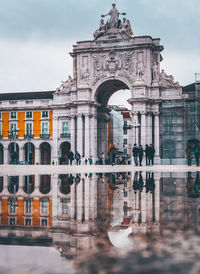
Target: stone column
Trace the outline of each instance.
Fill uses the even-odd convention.
[[[40,164],[40,148],[39,147],[35,147],[35,165],[36,163]]]
[[[89,221],[89,216],[90,218],[89,214],[89,210],[90,198],[89,200],[90,192],[90,187],[89,189],[90,185],[89,178],[85,178],[85,194],[84,192],[85,196],[85,220],[86,222]]]
[[[141,114],[141,146],[142,144],[144,149],[147,141],[146,140],[146,132],[147,134],[146,125],[146,114],[147,113],[143,112]]]
[[[77,186],[77,200],[76,198],[77,205],[77,220],[81,222],[82,221],[83,211],[83,186],[82,179],[81,179]]]
[[[19,161],[24,161],[25,159],[24,155],[25,157],[25,153],[23,152],[25,152],[23,148],[23,147],[20,146],[19,149]]]
[[[51,160],[54,160],[55,163],[58,163],[58,139],[59,135],[58,137],[59,132],[57,131],[59,131],[58,126],[58,119],[59,118],[55,117],[53,119],[53,132],[52,137],[53,135],[53,142],[52,140],[53,144],[52,147],[53,147],[52,151],[52,155]]]
[[[95,220],[97,217],[97,178],[98,177],[94,176],[94,179],[91,180],[91,191],[90,189],[91,197],[91,213],[92,213],[90,217],[91,217],[92,220]]]
[[[91,143],[90,141],[91,155],[90,155],[92,158],[94,163],[95,159],[96,161],[97,155],[97,117],[93,115],[91,119]]]
[[[82,158],[83,152],[83,127],[82,114],[78,114],[77,119],[77,150],[80,154]]]
[[[71,149],[74,154],[75,152],[75,115],[72,115],[71,117],[71,121],[70,126],[71,124],[71,131],[70,129],[71,135]]]
[[[147,126],[146,129],[147,127],[146,137],[147,137],[146,141],[148,145],[151,144],[152,144],[152,116],[150,112],[146,117]]]
[[[73,183],[73,185],[71,187],[70,202],[70,207],[71,211],[70,213],[71,219],[74,219],[75,217],[75,183]]]
[[[156,112],[154,114],[154,140],[155,156],[156,158],[160,158],[160,135],[159,120],[159,114],[160,113]]]
[[[133,139],[133,144],[135,144],[135,134],[136,136],[136,144],[139,145],[139,128],[138,126],[135,130],[135,127],[133,126],[138,125],[138,112],[133,112],[132,115],[132,119],[133,131],[133,135],[134,141]]]
[[[160,220],[160,183],[159,179],[155,179],[155,191],[154,189],[155,197],[155,218],[156,222],[159,222]]]
[[[85,114],[85,158],[88,158],[90,155],[90,118],[89,114]]]
[[[3,158],[4,162],[2,163],[7,164],[9,163],[9,152],[8,147],[4,147],[4,157],[3,155],[4,159]]]

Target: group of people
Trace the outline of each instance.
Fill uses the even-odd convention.
[[[134,144],[134,146],[132,150],[133,154],[134,164],[137,166],[142,166],[142,163],[144,155],[145,153],[146,163],[147,166],[152,165],[154,164],[154,160],[155,150],[152,144],[148,145],[147,143],[144,150],[142,145],[137,146],[137,144]]]
[[[193,147],[188,143],[186,146],[186,151],[185,149],[186,154],[186,158],[187,160],[188,166],[191,166],[192,165],[193,151],[194,153],[194,154],[196,162],[196,166],[199,166],[200,150],[200,143],[198,142],[196,142],[194,147]]]
[[[60,159],[60,163],[61,165],[65,165],[69,164],[72,165],[73,163],[74,160],[76,165],[81,165],[81,156],[79,152],[77,151],[76,150],[75,154],[74,154],[71,149],[68,154],[65,153]],[[89,165],[93,164],[93,162],[92,158],[85,158],[84,161],[85,165],[89,164]]]

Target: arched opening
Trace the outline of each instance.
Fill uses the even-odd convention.
[[[0,164],[4,164],[4,148],[2,144],[0,144]]]
[[[35,176],[33,175],[27,175],[29,176],[25,176],[24,179],[24,188],[23,188],[25,193],[30,194],[34,191],[35,180]]]
[[[40,151],[41,159],[40,157],[41,161],[41,165],[47,165],[51,164],[51,147],[49,143],[45,142],[43,142],[40,146]]]
[[[8,189],[9,193],[14,194],[18,192],[19,186],[19,176],[9,176],[9,178]]]
[[[32,165],[35,164],[35,147],[31,142],[27,142],[29,143],[26,143],[24,147],[25,153],[25,160],[28,164]]]
[[[123,81],[114,79],[106,81],[100,85],[97,89],[96,94],[96,100],[99,104],[97,116],[97,156],[100,158],[104,158],[104,160],[110,163],[112,162],[116,162],[120,159],[122,163],[123,158],[130,154],[131,156],[131,150],[132,144],[128,144],[131,139],[123,135],[127,133],[124,130],[125,120],[130,120],[128,121],[131,125],[130,104],[126,101],[131,98],[131,92],[127,84]],[[123,115],[126,111],[126,117]]]
[[[70,180],[69,175],[63,174],[61,174],[60,177],[60,184],[59,188],[61,193],[66,195],[70,193],[71,188],[70,187]]]
[[[63,142],[62,144],[61,142],[60,149],[61,155],[60,160],[60,164],[67,164],[69,163],[69,159],[68,158],[71,147],[71,144],[68,142]]]
[[[51,175],[41,175],[40,178],[40,188],[39,188],[41,193],[44,194],[48,194],[50,192],[51,186]]]
[[[0,194],[3,190],[3,176],[0,176]]]
[[[13,142],[11,143],[10,143],[8,147],[9,159],[9,163],[12,164],[17,164],[17,163],[19,160],[19,148],[18,144],[17,144]]]

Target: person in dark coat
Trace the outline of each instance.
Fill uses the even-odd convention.
[[[188,144],[187,144],[185,152],[186,152],[186,157],[188,165],[189,166],[191,166],[192,156],[192,147]]]
[[[142,166],[142,162],[144,154],[143,146],[141,144],[139,147],[139,153],[138,151],[139,157],[139,165]]]
[[[150,161],[149,152],[149,145],[147,144],[146,143],[145,150],[146,164],[146,166],[150,165]]]
[[[81,156],[79,152],[77,151],[76,150],[75,156],[76,164],[79,165],[80,163]]]
[[[149,162],[151,166],[152,165],[154,164],[154,160],[155,150],[152,144],[150,144],[149,149],[149,160],[150,158]]]
[[[70,165],[72,165],[74,158],[74,153],[72,151],[71,149],[68,155],[69,161],[70,161]]]
[[[138,159],[139,149],[137,145],[135,143],[134,146],[132,150],[133,154],[134,162],[137,167],[138,165]]]

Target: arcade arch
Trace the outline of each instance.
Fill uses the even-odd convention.
[[[41,161],[41,165],[47,165],[51,164],[51,147],[49,143],[45,142],[43,142],[42,144],[41,142],[40,149]]]

